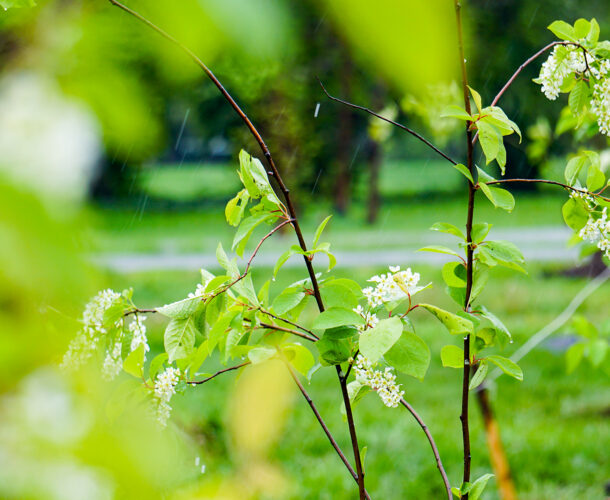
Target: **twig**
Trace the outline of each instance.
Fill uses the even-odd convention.
[[[585,194],[591,196],[596,197],[605,201],[610,202],[610,198],[605,197],[598,193],[588,191],[588,190],[576,188],[572,186],[559,182],[550,180],[542,179],[513,178],[512,178],[507,179],[503,179],[486,182],[489,185],[494,184],[498,184],[514,182],[529,183],[542,183],[547,184],[556,185],[575,192]]]
[[[258,143],[260,148],[264,155],[271,170],[270,174],[275,178],[286,202],[289,214],[293,221],[292,225],[300,246],[304,253],[303,257],[312,285],[315,299],[320,312],[324,312],[324,306],[319,286],[312,262],[306,254],[307,248],[297,217],[296,211],[291,199],[289,191],[284,183],[276,166],[269,150],[257,129],[232,97],[222,85],[209,68],[189,49],[163,30],[136,12],[115,0],[107,0],[112,4],[139,20],[175,45],[192,59],[194,63],[200,67],[212,81],[245,124]],[[352,421],[349,426],[351,440],[354,448],[359,487],[360,500],[365,499],[364,481],[355,429]],[[347,393],[346,382],[342,377],[340,367],[337,367],[337,372],[341,386],[344,403],[348,412],[348,423],[350,422],[351,412],[349,398]]]
[[[470,371],[470,333],[464,339],[464,365],[462,383],[462,399],[460,419],[462,427],[463,447],[463,483],[470,482],[471,464],[471,451],[469,425],[469,393]],[[466,240],[468,244],[466,248],[467,256],[467,272],[464,311],[469,312],[471,294],[473,283],[473,255],[472,232],[476,190],[473,182],[468,181],[468,209],[466,227]],[[464,55],[461,12],[461,5],[459,0],[454,0],[456,16],[459,54],[462,78],[462,84],[464,103],[466,112],[471,115],[470,101],[467,74]],[[467,120],[466,125],[467,159],[467,167],[474,179],[475,176],[473,157],[473,146],[471,122]],[[468,492],[461,498],[468,500]]]
[[[515,72],[509,79],[492,101],[491,106],[495,106],[499,100],[509,87],[510,87],[517,77],[523,70],[526,67],[541,55],[553,47],[559,45],[574,45],[580,47],[585,50],[580,44],[572,42],[562,41],[554,41],[545,46],[521,64]],[[473,140],[473,144],[478,140],[478,131]],[[586,60],[586,54],[585,56],[585,62]]]
[[[340,448],[321,416],[313,401],[298,378],[291,365],[285,360],[285,363],[292,377],[306,401],[309,405],[319,423],[327,437],[331,445],[335,450],[355,481],[358,482],[358,476]],[[367,500],[371,500],[368,492],[365,492]]]
[[[418,423],[426,435],[434,454],[437,466],[441,475],[449,500],[452,500],[453,496],[451,490],[451,486],[443,466],[438,449],[432,436],[427,426],[411,405],[403,398],[401,398],[400,402],[412,415]]]
[[[155,313],[159,312],[155,309],[150,309],[134,308],[124,312],[123,316],[128,316],[133,314],[148,313]]]
[[[276,320],[284,322],[293,326],[299,329],[313,337],[317,340],[319,339],[311,330],[307,329],[296,323],[289,320],[276,315],[262,308],[257,308],[260,312]]]
[[[328,91],[318,77],[319,83],[326,96],[333,101],[337,102],[352,108],[360,110],[397,127],[407,132],[425,144],[445,159],[455,165],[459,164],[429,141],[413,130],[400,123],[385,117],[375,112],[368,108],[358,105],[349,102],[333,96]]]
[[[260,323],[260,327],[268,329],[275,330],[288,333],[302,338],[312,342],[316,342],[318,340],[312,336],[302,333],[298,331],[271,324],[264,323]]]
[[[563,311],[554,319],[548,324],[536,333],[520,348],[509,358],[516,363],[517,363],[568,321],[581,304],[594,292],[610,278],[610,268],[608,268],[592,280],[577,294]],[[502,374],[501,370],[495,369],[487,378],[485,383],[488,384]]]
[[[223,369],[204,379],[199,381],[187,381],[186,383],[190,385],[198,385],[203,384],[207,382],[224,373],[238,369],[251,364],[250,361],[248,361],[241,364]]]

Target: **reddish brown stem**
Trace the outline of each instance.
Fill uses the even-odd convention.
[[[446,492],[449,500],[452,500],[453,496],[451,490],[451,486],[443,466],[437,446],[426,424],[425,423],[411,405],[403,398],[401,398],[400,402],[412,415],[425,433],[433,452],[437,466],[441,475]]]
[[[460,418],[462,427],[463,449],[463,483],[470,482],[471,464],[471,451],[469,425],[469,391],[470,369],[470,334],[464,338],[464,365],[462,383],[462,405]],[[469,310],[473,279],[473,259],[472,230],[476,189],[473,182],[468,181],[468,208],[466,225],[467,255],[467,268],[466,291],[464,306],[465,311]],[[471,115],[471,110],[467,74],[464,55],[461,10],[460,0],[454,0],[456,15],[459,54],[462,77],[462,84],[464,103],[466,112]],[[470,120],[466,124],[467,158],[467,166],[474,180],[476,174],[473,161],[473,142]],[[466,493],[462,498],[468,500],[468,494]]]
[[[250,364],[250,362],[248,361],[235,366],[230,367],[220,370],[212,375],[202,380],[198,381],[187,381],[186,383],[190,385],[200,385],[205,383],[224,373],[235,370],[241,368]]]

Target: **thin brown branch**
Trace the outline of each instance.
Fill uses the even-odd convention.
[[[298,387],[304,398],[307,402],[327,437],[334,450],[335,450],[355,481],[358,482],[358,476],[344,454],[325,423],[311,398],[298,378],[291,365],[286,360],[285,363],[293,379]],[[366,498],[370,500],[369,492],[365,492]]]
[[[244,123],[257,142],[271,169],[269,173],[276,181],[286,202],[287,207],[293,223],[293,227],[300,247],[305,252],[307,248],[297,217],[295,208],[290,197],[289,191],[283,181],[270,152],[264,140],[252,122],[206,64],[194,53],[175,38],[135,11],[115,0],[107,0],[113,5],[123,10],[147,26],[172,43],[187,55],[197,66],[201,68],[218,89]],[[311,262],[305,254],[304,261],[314,289],[314,295],[319,306],[323,311],[323,305],[318,282]]]
[[[605,201],[610,202],[610,198],[605,197],[598,193],[588,191],[588,190],[576,188],[572,186],[559,182],[550,180],[542,179],[513,178],[509,179],[503,179],[487,182],[485,183],[489,185],[494,184],[501,184],[514,182],[527,183],[540,183],[554,185],[559,186],[563,188],[568,190],[598,198]]]
[[[258,252],[263,242],[271,236],[277,231],[287,224],[294,222],[294,219],[287,219],[275,227],[270,231],[260,240],[248,261],[243,274],[245,276],[249,270],[253,260]]]
[[[364,470],[362,466],[360,452],[353,416],[350,399],[348,394],[346,377],[343,374],[340,365],[335,366],[341,387],[348,424],[357,472],[357,479],[360,497],[362,499],[366,499],[366,493],[364,479]]]
[[[400,123],[385,117],[363,106],[357,105],[331,95],[326,89],[318,77],[319,83],[326,96],[331,100],[347,106],[364,112],[393,125],[407,132],[425,144],[445,159],[455,165],[459,164],[458,163],[422,136],[413,130]]]
[[[121,9],[152,29],[175,45],[192,59],[195,64],[199,66],[212,81],[245,124],[258,143],[260,148],[264,155],[271,170],[269,174],[275,178],[285,200],[290,216],[293,220],[292,224],[300,246],[304,253],[308,250],[298,220],[295,208],[290,197],[290,193],[283,181],[268,148],[259,132],[244,112],[208,67],[189,49],[183,45],[173,37],[139,14],[116,0],[108,0],[111,4]],[[312,284],[314,296],[320,313],[324,311],[324,306],[319,286],[312,263],[308,256],[304,254],[303,258]],[[355,454],[359,487],[360,499],[366,498],[364,493],[364,477],[361,465],[355,430],[351,421],[349,430]],[[350,407],[349,398],[347,394],[346,382],[342,377],[341,371],[338,366],[337,371],[342,390],[342,394],[346,408]],[[349,412],[351,418],[351,408]]]
[[[251,364],[249,361],[237,365],[220,370],[212,375],[202,380],[198,381],[187,381],[186,383],[190,385],[198,385],[203,384],[207,382],[224,373],[238,369]]]
[[[159,312],[155,309],[151,309],[133,308],[123,313],[123,316],[128,316],[134,314],[155,313]]]
[[[545,46],[521,64],[518,68],[505,84],[492,101],[491,106],[495,106],[499,100],[506,91],[513,83],[517,77],[523,70],[526,67],[544,53],[555,46],[560,45],[574,45],[582,48],[585,53],[586,54],[586,49],[577,43],[564,41],[554,41]],[[473,140],[474,144],[478,138],[478,131]],[[586,60],[586,55],[585,56],[585,62]]]
[[[272,318],[283,322],[291,325],[299,329],[313,337],[318,341],[319,339],[311,330],[307,329],[300,325],[292,321],[276,315],[262,308],[257,309],[262,313]]]
[[[470,334],[464,338],[464,366],[462,382],[462,401],[460,418],[462,427],[463,449],[463,483],[470,482],[471,464],[471,451],[468,413],[469,409],[470,351]],[[472,231],[476,190],[473,182],[468,181],[468,207],[466,227],[467,251],[467,274],[464,310],[468,312],[470,305],[470,299],[473,283],[473,267],[474,263],[473,256]],[[472,116],[463,43],[461,5],[459,0],[454,0],[456,15],[459,54],[462,77],[462,84],[464,103],[466,112]],[[470,121],[466,122],[467,167],[475,179],[475,171],[473,159],[473,144],[471,123]],[[466,493],[462,498],[468,500],[468,494]]]
[[[447,494],[449,500],[452,500],[453,496],[451,490],[451,486],[443,466],[437,446],[427,426],[411,405],[403,398],[401,398],[400,402],[411,414],[415,419],[423,430],[427,437],[435,457],[436,463],[442,478]]]
[[[318,339],[314,337],[298,331],[286,328],[276,325],[265,323],[260,323],[260,327],[272,330],[280,331],[294,335],[312,342],[316,342]]]

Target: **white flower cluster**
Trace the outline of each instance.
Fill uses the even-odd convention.
[[[146,331],[146,327],[143,322],[146,320],[146,316],[135,315],[134,319],[129,326],[129,330],[132,334],[132,338],[130,348],[131,352],[132,351],[136,350],[140,345],[144,345],[144,353],[149,352],[150,349],[147,340]]]
[[[591,102],[591,111],[596,115],[599,128],[601,133],[610,136],[610,78],[608,74],[610,71],[610,60],[604,60],[600,65],[600,69],[597,76],[598,80],[594,85],[593,90],[593,94]]]
[[[117,377],[121,370],[123,365],[121,353],[122,353],[122,339],[123,335],[122,334],[117,337],[111,348],[107,350],[102,369],[102,377],[106,380],[110,381]]]
[[[595,219],[590,217],[586,224],[579,233],[581,239],[594,243],[602,251],[607,258],[610,258],[610,222],[608,219],[607,208],[604,208],[601,217]]]
[[[360,315],[365,320],[364,324],[357,327],[360,332],[361,333],[369,328],[374,328],[378,324],[379,320],[375,314],[369,311],[365,311],[361,304],[352,310]]]
[[[86,305],[82,319],[83,325],[82,329],[71,342],[61,364],[62,368],[68,368],[75,369],[81,366],[90,358],[97,347],[101,335],[107,334],[107,330],[104,324],[104,317],[107,310],[121,300],[121,295],[109,289],[100,292]],[[121,318],[118,323],[122,322]]]
[[[569,47],[557,45],[554,49],[550,56],[542,65],[539,77],[539,82],[542,86],[541,90],[549,100],[555,100],[558,96],[561,88],[566,78],[576,72],[581,73],[585,71],[590,58],[588,56],[586,61],[581,49],[577,47]]]
[[[385,406],[394,408],[398,406],[405,391],[400,391],[400,385],[396,383],[396,377],[391,367],[386,367],[384,371],[379,370],[375,370],[373,364],[367,359],[363,355],[359,354],[353,367],[356,379],[360,384],[368,386],[372,389],[377,392]]]
[[[593,92],[590,103],[592,113],[596,116],[599,129],[601,133],[610,136],[610,60],[605,59],[600,62],[586,53],[579,47],[567,47],[562,45],[555,47],[548,59],[543,63],[537,82],[541,84],[541,90],[549,100],[554,100],[558,97],[560,90],[566,79],[576,74],[589,73],[589,77],[593,79]]]
[[[390,273],[372,276],[368,281],[377,283],[376,287],[368,287],[362,290],[368,302],[371,307],[376,307],[384,303],[402,299],[406,297],[411,296],[423,289],[423,287],[417,287],[420,277],[419,273],[413,273],[410,268],[400,272],[400,266],[389,266]]]
[[[165,427],[169,418],[171,410],[169,403],[172,397],[175,393],[175,388],[179,380],[180,370],[169,366],[165,371],[157,376],[154,386],[154,394],[158,401],[157,410],[157,419],[161,426]]]
[[[197,284],[196,290],[195,291],[188,294],[188,298],[204,297],[205,293],[205,286],[201,284]]]

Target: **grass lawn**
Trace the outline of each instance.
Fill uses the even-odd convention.
[[[609,471],[610,427],[608,423],[610,388],[607,376],[584,364],[571,376],[566,375],[563,354],[543,345],[520,362],[526,378],[521,384],[505,376],[499,378],[491,396],[520,500],[601,499]],[[374,499],[423,499],[442,498],[441,481],[428,445],[421,430],[404,409],[386,409],[372,393],[358,405],[355,412],[361,446],[367,446],[366,467],[367,487]],[[353,482],[330,446],[302,397],[295,390],[291,408],[270,459],[282,472],[290,487],[286,499],[354,499],[356,493]],[[432,351],[432,362],[424,383],[399,374],[407,399],[426,421],[436,440],[452,484],[457,484],[461,476],[461,438],[459,421],[461,374],[458,370],[441,368],[439,352],[442,345],[460,340],[451,337],[436,320],[423,312],[413,311],[413,318],[418,334],[425,339]],[[561,277],[548,268],[534,267],[527,276],[498,271],[493,277],[480,300],[499,316],[513,333],[514,341],[503,354],[508,355],[558,314],[584,285],[586,280]],[[239,461],[232,450],[227,431],[227,403],[235,386],[235,371],[187,392],[187,396],[175,398],[174,420],[191,435],[208,470],[201,480],[228,473]],[[158,305],[180,298],[193,289],[199,277],[196,273],[157,272],[145,274],[108,276],[109,285],[118,288],[134,286],[134,300],[143,307]],[[340,398],[336,376],[328,369],[317,372],[306,387],[347,456],[351,456],[347,430],[339,411]],[[490,471],[479,411],[472,398],[473,478]],[[610,283],[606,283],[582,305],[579,311],[594,322],[606,320]],[[450,301],[442,290],[440,274],[433,267],[418,268],[423,281],[437,284],[420,299],[450,308]],[[288,283],[304,277],[298,270],[285,270],[273,287],[275,293]],[[380,269],[343,270],[343,274],[364,284],[368,276]],[[162,336],[162,325],[158,318],[150,318],[151,342],[159,346]],[[492,480],[483,498],[498,499]],[[212,360],[201,370],[213,372],[221,365]],[[255,269],[254,282],[260,284],[264,271]],[[313,311],[311,307],[303,313],[311,318]]]

